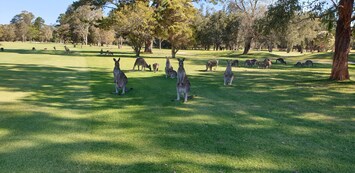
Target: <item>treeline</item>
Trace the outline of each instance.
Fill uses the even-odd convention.
[[[287,27],[282,27],[280,20],[283,16],[279,16],[282,11],[278,11],[281,4],[274,4],[270,5],[251,0],[248,4],[244,1],[227,2],[222,10],[217,11],[203,8],[197,9],[187,0],[136,1],[119,2],[115,3],[111,1],[98,1],[80,0],[69,6],[66,12],[58,16],[58,25],[49,27],[41,17],[36,17],[30,12],[24,11],[14,17],[8,25],[0,25],[0,41],[34,41],[45,42],[49,41],[75,44],[79,43],[96,45],[113,44],[121,45],[125,42],[131,46],[138,57],[143,47],[145,53],[152,53],[153,45],[160,48],[171,48],[173,57],[179,49],[230,50],[236,50],[243,49],[245,54],[252,48],[260,50],[265,49],[271,51],[275,49],[287,51],[323,51],[332,50],[334,46],[334,29],[330,30],[322,20],[311,18],[310,14],[302,13],[301,8],[295,8],[286,23]],[[112,9],[108,16],[103,16],[103,9],[107,5]]]
[[[44,19],[40,17],[36,17],[30,12],[26,11],[22,11],[21,13],[14,16],[9,25],[0,25],[0,41],[36,41],[43,42],[54,41],[53,38],[53,33],[54,29],[52,26],[46,25]]]

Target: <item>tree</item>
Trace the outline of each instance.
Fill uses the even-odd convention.
[[[333,55],[333,62],[332,69],[330,77],[331,80],[341,80],[339,81],[351,79],[350,78],[350,77],[348,69],[348,58],[350,50],[351,27],[351,23],[354,18],[352,15],[354,6],[354,0],[340,0],[338,5],[336,6],[338,11],[338,17],[339,15],[337,22],[335,40],[335,51]]]
[[[164,2],[162,5],[164,9],[160,13],[162,19],[161,25],[166,28],[167,34],[167,40],[171,43],[171,47],[172,57],[175,58],[177,52],[182,48],[187,46],[191,42],[193,37],[192,22],[194,21],[194,17],[196,13],[196,11],[190,1],[186,0],[169,0]]]
[[[225,33],[227,24],[227,16],[225,12],[223,11],[219,11],[217,12],[213,13],[210,17],[208,22],[207,25],[211,34],[210,36],[213,42],[213,49],[216,50],[220,50],[222,45],[224,36],[228,35]]]
[[[232,12],[239,13],[241,17],[240,24],[240,33],[244,33],[244,49],[243,54],[247,54],[249,51],[251,47],[252,40],[254,37],[255,32],[253,28],[255,21],[263,16],[266,10],[266,6],[263,2],[262,0],[233,0],[229,5],[229,10]]]
[[[15,29],[15,25],[11,24],[9,25],[3,25],[1,26],[2,30],[2,37],[0,37],[0,40],[7,41],[14,41],[16,38]]]
[[[237,48],[238,42],[239,29],[240,25],[240,21],[239,17],[234,14],[230,13],[229,15],[228,13],[225,30],[223,32],[223,38],[222,36],[223,41],[226,45],[227,49],[229,47],[230,50],[233,50]]]
[[[23,42],[27,40],[28,32],[29,34],[30,27],[32,23],[33,18],[34,20],[34,16],[31,12],[25,11],[23,11],[19,14],[15,15],[11,21],[11,24],[13,24],[17,27],[16,28],[15,32],[18,38],[22,38],[21,39]]]
[[[311,13],[313,18],[321,18],[323,22],[326,21],[328,25],[328,29],[331,29],[335,20],[337,20],[336,24],[335,43],[335,51],[333,55],[333,61],[331,74],[329,79],[333,80],[337,80],[341,81],[350,79],[348,68],[348,58],[350,50],[351,26],[351,22],[355,20],[355,16],[353,16],[354,0],[341,0],[337,3],[334,1],[330,1],[334,4],[325,6],[325,4],[328,2],[324,0],[312,0],[308,5],[309,12]],[[279,27],[287,27],[287,22],[292,18],[286,16],[291,16],[295,14],[293,10],[284,11],[287,9],[294,9],[292,8],[284,8],[287,7],[299,7],[301,3],[297,0],[278,0],[272,9],[276,9],[274,13],[269,13],[274,22],[278,19],[282,19],[283,22],[277,22]],[[274,11],[269,8],[269,12]],[[277,12],[277,10],[285,12]],[[338,16],[337,18],[334,16]]]
[[[77,33],[82,39],[86,46],[88,42],[89,28],[90,26],[95,24],[95,23],[98,19],[102,18],[102,10],[95,10],[92,6],[88,5],[85,5],[81,6],[76,9],[75,10],[72,17],[75,27],[75,33]]]
[[[45,42],[50,41],[53,37],[53,30],[51,26],[44,25],[40,30],[40,35],[39,37],[40,41]]]
[[[122,35],[126,36],[135,52],[137,57],[139,57],[141,49],[144,44],[146,40],[150,39],[154,33],[154,28],[156,21],[153,16],[154,10],[148,6],[145,2],[138,1],[135,3],[126,5],[122,7],[114,13],[114,26],[116,31]]]

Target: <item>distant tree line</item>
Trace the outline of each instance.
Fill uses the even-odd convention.
[[[53,41],[53,33],[54,29],[52,26],[46,25],[44,19],[40,17],[35,18],[35,16],[30,12],[26,11],[22,11],[21,13],[14,16],[9,25],[0,25],[0,40],[3,41],[33,41],[44,42]]]
[[[294,50],[302,53],[306,51],[323,51],[332,50],[337,52],[337,45],[344,52],[335,54],[343,57],[341,60],[343,69],[347,70],[346,62],[348,55],[347,47],[351,45],[350,41],[354,16],[352,16],[354,0],[340,0],[339,2],[322,0],[310,0],[305,6],[304,1],[294,0],[278,0],[271,4],[269,0],[244,0],[222,1],[224,5],[222,10],[217,11],[202,8],[198,9],[194,7],[191,0],[90,0],[78,0],[68,7],[67,11],[58,17],[58,25],[54,26],[45,25],[41,17],[35,17],[32,13],[25,11],[15,16],[8,25],[0,25],[0,41],[52,41],[66,43],[76,43],[100,45],[116,43],[120,47],[124,41],[130,45],[138,57],[143,49],[145,53],[153,53],[152,46],[171,48],[172,58],[181,49],[225,50],[223,49],[235,50],[242,49],[244,54],[248,53],[250,49],[268,49],[271,53],[274,49],[283,50],[289,52]],[[336,74],[341,77],[332,77],[332,79],[349,79],[348,74],[343,73]],[[103,15],[103,9],[112,9],[107,17]]]

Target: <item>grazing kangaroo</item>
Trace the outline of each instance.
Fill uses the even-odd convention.
[[[185,58],[182,59],[182,60],[178,58],[179,64],[179,66],[177,74],[177,82],[176,86],[177,92],[177,98],[176,100],[180,101],[180,95],[183,94],[184,94],[184,102],[187,102],[188,95],[190,91],[190,81],[189,81],[185,71],[183,61],[184,63]]]
[[[294,66],[296,67],[300,67],[303,66],[301,62],[297,62]]]
[[[313,68],[313,62],[310,60],[306,60],[304,64],[304,66],[310,67],[311,65]]]
[[[171,77],[170,73],[172,72],[170,71],[174,71],[172,65],[171,67],[170,61],[168,57],[166,57],[166,65],[165,69],[166,79],[169,75]],[[176,74],[176,71],[175,72]]]
[[[120,88],[122,89],[122,95],[125,94],[126,90],[126,86],[128,82],[128,78],[126,76],[123,71],[120,70],[120,63],[119,65],[120,57],[117,61],[114,57],[113,59],[115,63],[115,66],[113,70],[114,79],[115,87],[115,92],[117,95]]]
[[[218,60],[209,60],[206,64],[206,72],[209,68],[211,72],[212,71],[212,67],[215,67],[214,71],[215,70],[216,70],[218,66]]]
[[[2,46],[1,49],[2,53],[4,50],[4,48]]]
[[[144,70],[146,69],[144,68],[149,68],[150,71],[153,71],[151,69],[151,65],[148,65],[144,59],[142,58],[137,58],[134,64],[133,69],[134,71],[135,69],[135,67],[138,66],[138,71],[139,69],[139,67],[142,66],[141,70],[145,69]]]
[[[285,64],[286,66],[286,62],[283,58],[280,58],[276,59],[276,63],[275,61],[276,65],[279,61],[281,64]]]
[[[246,60],[244,64],[244,66],[248,67],[252,67],[256,64],[259,64],[256,62],[259,62],[255,59],[251,59],[253,60]]]
[[[231,65],[231,61],[227,60],[227,65],[224,75],[224,85],[232,85],[232,82],[234,78],[234,75],[232,71]]]
[[[245,67],[252,67],[252,63],[251,60],[246,60],[244,64]]]
[[[231,62],[231,66],[236,67],[239,65],[239,61],[238,60],[234,60],[232,61]]]
[[[154,73],[158,71],[159,71],[159,64],[158,63],[154,63],[153,65],[153,69]]]

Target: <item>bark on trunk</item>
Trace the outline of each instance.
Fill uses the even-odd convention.
[[[159,49],[163,48],[162,47],[162,39],[159,39]]]
[[[176,49],[173,45],[172,48],[172,58],[175,58],[176,56],[177,51],[178,53],[178,49]]]
[[[147,39],[149,40],[146,40],[145,44],[145,48],[144,53],[148,53],[152,54],[153,53],[152,50],[153,41],[151,39]]]
[[[350,46],[351,28],[350,26],[352,15],[354,0],[340,0],[338,10],[338,14],[339,18],[337,22],[335,41],[335,51],[333,55],[333,62],[331,74],[330,79],[333,80],[340,80],[338,81],[346,80],[350,79],[350,77],[348,69],[348,57],[350,50]]]
[[[251,42],[253,37],[247,37],[245,41],[245,44],[243,54],[248,54],[249,51],[251,47]]]
[[[139,57],[140,56],[140,52],[141,48],[140,47],[136,47],[134,48],[136,55],[136,57]]]

